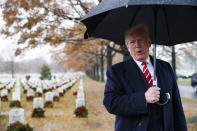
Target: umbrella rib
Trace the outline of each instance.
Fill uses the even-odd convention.
[[[135,14],[129,25],[129,27],[132,27],[134,21],[137,15],[142,7],[143,6],[139,6],[135,13],[133,14]]]
[[[173,44],[171,42],[171,39],[169,31],[169,26],[167,18],[166,8],[165,10],[163,6],[162,10],[163,8],[164,16],[166,17],[164,17],[166,24],[168,37],[169,39],[169,44]]]

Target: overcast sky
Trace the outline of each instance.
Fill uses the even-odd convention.
[[[37,58],[41,58],[45,59],[49,64],[52,60],[51,57],[51,53],[49,53],[53,50],[57,50],[64,47],[64,45],[63,44],[57,47],[52,47],[49,45],[43,45],[39,46],[34,49],[28,49],[25,51],[20,55],[16,57],[15,58],[14,55],[15,51],[17,48],[18,47],[16,41],[9,39],[5,39],[1,37],[0,38],[0,58],[4,60],[9,61],[10,61],[14,56],[14,60],[17,61],[29,60]]]
[[[14,55],[15,51],[17,48],[18,47],[16,41],[11,39],[7,39],[0,37],[0,58],[7,61],[7,60],[10,61],[13,56],[15,60],[16,61],[31,60],[29,59],[41,58],[45,59],[47,62],[51,62],[51,55],[50,50],[53,49],[57,49],[48,45],[39,46],[34,49],[28,49],[23,53],[20,55],[16,57],[14,57]],[[63,46],[61,44],[61,46],[59,48]]]

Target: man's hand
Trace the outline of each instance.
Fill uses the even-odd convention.
[[[160,88],[158,87],[150,87],[145,93],[146,102],[149,103],[155,103],[159,101],[160,95]]]

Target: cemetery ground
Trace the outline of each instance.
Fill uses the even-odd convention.
[[[54,102],[54,108],[44,108],[45,112],[45,118],[31,118],[31,114],[33,107],[33,102],[29,102],[25,100],[26,95],[23,95],[21,100],[22,108],[25,109],[25,121],[30,124],[30,126],[34,128],[34,131],[113,131],[114,121],[114,116],[108,113],[105,109],[102,103],[104,87],[105,83],[97,82],[92,80],[85,76],[84,81],[84,87],[86,96],[86,106],[88,110],[88,118],[78,118],[73,115],[73,112],[75,108],[75,102],[76,96],[72,96],[72,92],[78,89],[79,82],[76,83],[71,89],[67,91],[63,97],[60,97],[60,102]],[[183,106],[185,113],[187,119],[197,115],[197,100],[185,98],[182,98]],[[5,131],[7,127],[9,120],[8,115],[4,114],[0,116],[0,131]],[[9,102],[2,102],[2,112],[9,112],[11,108],[9,106]],[[188,131],[197,131],[197,123],[188,123]],[[11,100],[11,96],[9,92],[9,100]]]

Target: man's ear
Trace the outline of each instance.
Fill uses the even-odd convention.
[[[127,48],[128,49],[127,39],[126,41],[125,39],[125,45]]]
[[[151,40],[148,40],[149,47],[151,47]]]
[[[125,45],[128,50],[128,46],[126,42],[125,41]]]

